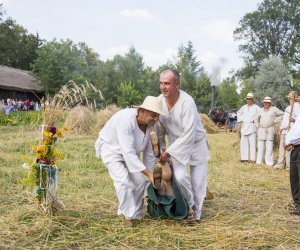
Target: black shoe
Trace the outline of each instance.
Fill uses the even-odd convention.
[[[300,211],[300,205],[296,203],[293,201],[291,202],[287,205],[288,210],[295,211]]]
[[[243,163],[247,163],[249,161],[245,160],[241,160],[238,162]]]
[[[300,216],[300,210],[296,210],[294,211],[290,211],[289,214],[292,215]]]

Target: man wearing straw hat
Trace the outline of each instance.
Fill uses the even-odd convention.
[[[260,109],[255,103],[254,105],[254,97],[253,93],[248,93],[246,97],[247,104],[244,105],[238,110],[237,115],[237,120],[242,123],[241,133],[240,150],[241,158],[241,162],[246,162],[249,160],[253,162],[257,161],[256,160],[256,133],[257,129],[254,123],[255,118],[258,114]],[[249,154],[250,151],[250,156]]]
[[[165,147],[165,136],[168,135],[170,145],[161,155],[160,161],[165,162],[170,155],[175,176],[189,207],[189,214],[186,222],[193,224],[200,221],[203,203],[206,195],[207,177],[207,172],[209,156],[205,130],[200,120],[196,105],[192,97],[180,89],[180,75],[176,70],[172,69],[164,70],[160,75],[160,88],[162,95],[160,95],[162,102],[162,108],[166,115],[160,117],[158,124],[158,134],[160,141],[161,148]],[[190,166],[190,171],[188,171],[188,163]]]
[[[159,115],[163,115],[160,97],[147,96],[142,105],[132,108],[127,108],[118,112],[111,117],[99,133],[99,136],[95,144],[96,156],[101,158],[114,182],[115,189],[119,203],[117,214],[125,216],[124,225],[130,227],[134,226],[137,221],[143,218],[144,214],[143,209],[143,196],[146,185],[146,181],[144,175],[153,183],[153,175],[152,171],[156,161],[152,148],[149,135],[153,128],[153,125],[159,120]],[[140,152],[143,152],[143,163],[139,158]]]
[[[290,168],[290,151],[285,150],[284,148],[285,138],[287,133],[293,125],[298,112],[298,103],[295,102],[296,96],[295,92],[291,91],[287,97],[288,97],[289,103],[290,104],[285,110],[280,127],[280,136],[279,155],[277,163],[274,167],[274,168],[279,169],[283,169],[285,166],[287,170],[288,169]]]
[[[263,99],[263,108],[261,108],[259,114],[255,119],[255,123],[258,129],[257,134],[258,143],[256,164],[262,164],[263,160],[264,150],[265,152],[265,162],[267,166],[271,167],[274,165],[273,158],[273,143],[275,130],[274,127],[275,123],[280,122],[284,112],[280,110],[276,107],[272,106],[272,98],[268,96]]]

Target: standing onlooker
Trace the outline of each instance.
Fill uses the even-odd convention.
[[[24,110],[27,111],[29,110],[30,102],[28,99],[24,102]]]
[[[240,150],[241,158],[241,162],[245,162],[249,160],[253,162],[255,162],[256,158],[256,133],[257,129],[254,123],[255,118],[258,114],[260,110],[259,106],[257,106],[254,102],[254,96],[252,93],[248,93],[246,97],[247,104],[244,105],[238,110],[237,115],[237,121],[242,123],[241,133]]]
[[[280,122],[284,112],[280,110],[276,107],[272,106],[272,98],[267,96],[263,101],[263,107],[260,111],[258,115],[255,119],[255,123],[258,129],[257,133],[258,145],[257,159],[256,162],[257,164],[261,164],[263,160],[264,150],[265,152],[265,161],[266,165],[271,167],[274,164],[273,159],[273,143],[275,131],[274,124]]]
[[[295,117],[295,110],[297,110],[297,103],[293,103],[295,102],[295,94],[292,90],[287,97],[288,97],[290,105],[286,108],[283,117],[280,127],[280,136],[279,134],[280,140],[279,151],[279,155],[277,163],[277,164],[273,167],[277,169],[283,169],[285,166],[288,170],[290,167],[290,151],[288,151],[284,149],[285,138],[287,133],[292,125]]]
[[[200,221],[203,203],[206,195],[207,177],[207,172],[209,156],[205,130],[200,120],[196,105],[192,97],[180,89],[180,75],[176,70],[168,69],[160,74],[160,85],[162,104],[162,108],[166,115],[159,118],[158,127],[158,133],[162,148],[165,146],[164,141],[165,135],[168,135],[170,146],[161,155],[161,161],[165,162],[170,154],[174,167],[174,174],[178,182],[189,207],[189,215],[186,221],[193,223],[196,221]],[[190,171],[188,171],[188,165],[190,165]]]
[[[287,133],[285,143],[286,144],[285,149],[289,151],[291,151],[290,162],[290,182],[291,192],[293,200],[293,202],[289,204],[290,209],[294,210],[296,211],[291,212],[291,214],[300,215],[300,116],[298,116],[293,126],[289,132]]]

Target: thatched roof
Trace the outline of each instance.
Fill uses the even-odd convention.
[[[41,86],[33,76],[27,71],[12,68],[5,66],[1,66],[0,64],[0,88],[10,90],[15,90],[27,92],[31,92],[32,91],[37,92],[41,92],[42,87]]]

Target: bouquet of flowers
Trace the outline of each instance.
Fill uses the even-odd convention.
[[[24,169],[29,167],[29,175],[27,179],[23,180],[23,183],[36,188],[36,197],[38,200],[40,205],[46,213],[65,207],[57,198],[57,169],[56,162],[63,159],[63,155],[56,149],[57,140],[64,137],[62,131],[68,131],[64,126],[62,130],[54,125],[62,116],[64,111],[68,110],[78,104],[84,102],[88,105],[89,103],[87,96],[87,92],[91,90],[99,94],[100,98],[103,98],[101,91],[96,89],[93,85],[87,82],[83,85],[78,86],[75,82],[71,81],[66,85],[64,85],[58,93],[53,98],[47,97],[47,103],[41,111],[43,116],[42,135],[41,145],[34,145],[33,149],[36,155],[34,162],[29,165],[30,161],[27,157],[23,159],[28,163],[23,164]]]
[[[36,186],[36,197],[41,205],[46,200],[46,204],[49,203],[49,199],[57,200],[57,169],[56,162],[63,159],[63,155],[56,148],[56,143],[58,139],[64,138],[62,130],[58,128],[53,126],[45,129],[46,125],[42,125],[42,140],[40,145],[34,145],[32,148],[36,155],[34,162],[29,165],[30,170],[29,173],[29,177],[22,182],[32,185],[30,186]],[[52,182],[55,184],[54,189],[54,197],[50,197],[48,192],[52,193],[50,189]],[[63,127],[63,131],[67,131],[67,128]]]

